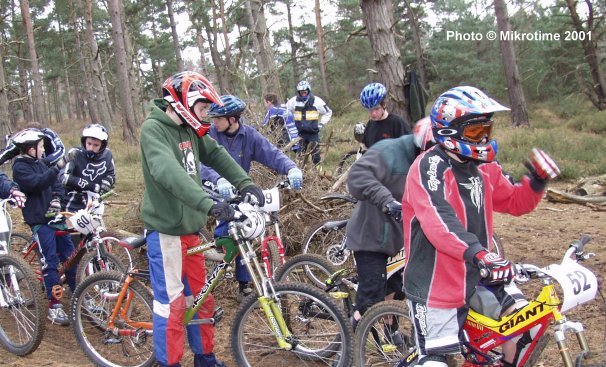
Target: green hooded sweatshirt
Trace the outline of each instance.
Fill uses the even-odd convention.
[[[146,229],[170,235],[183,235],[195,233],[206,225],[208,213],[214,202],[202,189],[198,171],[200,162],[211,167],[239,189],[253,184],[245,172],[231,157],[227,151],[209,136],[198,138],[193,130],[185,124],[177,125],[165,112],[167,104],[163,99],[156,99],[155,105],[142,125],[140,143],[142,158],[142,167],[145,189],[142,208],[142,218]]]

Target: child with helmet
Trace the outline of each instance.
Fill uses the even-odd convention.
[[[361,92],[359,98],[362,105],[369,113],[369,119],[366,125],[362,142],[368,149],[377,142],[383,139],[395,138],[412,133],[411,129],[408,123],[400,116],[388,112],[386,103],[387,89],[383,84],[374,82],[365,86]]]
[[[186,256],[187,249],[201,244],[197,232],[205,226],[209,215],[221,221],[228,221],[234,218],[234,209],[225,202],[215,203],[202,188],[198,170],[201,162],[211,167],[231,182],[244,194],[252,194],[263,206],[264,200],[262,190],[251,181],[244,171],[218,143],[206,134],[211,124],[204,120],[207,108],[213,103],[223,104],[212,84],[201,74],[185,70],[170,77],[162,84],[163,98],[154,100],[154,105],[141,128],[140,146],[142,154],[142,168],[145,187],[141,213],[147,233],[147,252],[154,299],[153,318],[154,350],[159,364],[163,366],[178,366],[183,355],[185,333],[183,321],[187,297],[199,293],[206,280],[204,254]],[[187,337],[194,356],[194,367],[208,367],[225,366],[214,355],[214,325],[210,324],[187,325]],[[195,317],[206,319],[212,317],[215,309],[214,297],[209,295]]]
[[[248,173],[250,170],[252,161],[256,161],[280,174],[287,175],[292,188],[297,190],[302,188],[303,180],[302,172],[293,161],[278,149],[265,137],[252,127],[243,123],[241,116],[246,107],[246,103],[234,95],[225,95],[220,97],[222,104],[213,103],[209,108],[208,115],[213,120],[213,124],[208,134],[227,150],[233,159]],[[229,199],[232,185],[229,181],[222,177],[211,168],[203,166],[201,178],[216,184],[218,192],[225,198]],[[247,284],[251,280],[245,265],[241,264],[239,255],[236,259],[236,278],[239,282],[239,291],[237,297],[238,302],[242,301],[244,297],[253,291]],[[227,236],[227,223],[222,223],[215,229],[215,236]]]
[[[495,159],[498,146],[492,135],[494,113],[509,110],[475,87],[462,86],[450,89],[438,97],[433,105],[430,116],[436,146],[419,156],[409,170],[402,205],[405,248],[407,261],[404,272],[404,289],[416,333],[416,341],[421,355],[417,366],[447,366],[447,355],[460,353],[459,335],[470,306],[492,303],[499,303],[497,318],[506,315],[528,304],[521,293],[511,282],[514,274],[511,263],[492,252],[493,211],[521,215],[534,210],[542,198],[548,181],[556,177],[560,172],[554,161],[540,149],[533,149],[526,165],[530,172],[519,183],[514,183]],[[520,349],[525,346],[517,340],[510,340],[504,346],[504,366],[514,366]]]
[[[309,148],[312,156],[312,162],[317,165],[321,159],[320,155],[319,142],[320,141],[319,134],[320,129],[329,122],[332,115],[332,111],[322,99],[312,94],[310,84],[306,81],[300,81],[296,86],[297,95],[289,99],[286,105],[288,110],[294,115],[295,125],[298,131],[299,137],[301,137],[300,148],[299,153],[305,153]]]
[[[43,128],[39,122],[31,122],[26,125],[26,128],[38,129],[44,136],[44,146],[45,154],[44,152],[43,162],[50,166],[57,164],[63,156],[65,151],[64,145],[56,132],[49,128]],[[18,147],[13,142],[10,138],[7,145],[0,153],[0,165],[1,165],[20,154]]]
[[[350,168],[347,184],[349,193],[358,200],[346,227],[347,248],[352,251],[356,262],[359,283],[356,294],[355,311],[351,321],[355,326],[367,309],[389,296],[398,299],[403,299],[401,273],[395,273],[387,280],[386,269],[388,258],[396,255],[402,248],[403,238],[401,218],[401,201],[409,168],[417,156],[434,144],[429,118],[427,117],[417,122],[414,129],[414,134],[404,135],[394,139],[384,139],[375,144],[359,159]]]
[[[113,157],[111,151],[108,147],[108,133],[106,129],[102,124],[97,123],[93,123],[86,126],[83,130],[81,136],[81,146],[77,148],[72,148],[67,154],[66,158],[68,162],[65,167],[62,177],[62,183],[68,191],[67,195],[67,200],[65,206],[67,211],[73,212],[85,208],[87,201],[87,196],[86,191],[102,194],[111,190],[115,183],[115,171]]]
[[[74,247],[69,235],[61,236],[55,236],[56,229],[65,229],[64,224],[48,224],[49,219],[45,216],[47,212],[56,212],[61,209],[60,200],[64,193],[63,188],[59,180],[59,167],[65,163],[61,159],[59,164],[49,167],[43,162],[44,152],[44,135],[39,129],[26,129],[13,136],[13,143],[19,150],[20,154],[15,159],[13,166],[13,178],[27,197],[25,204],[22,210],[25,222],[29,225],[40,247],[40,260],[47,297],[49,301],[48,318],[53,324],[69,325],[69,318],[64,311],[60,301],[63,291],[58,273],[59,263],[69,258],[74,251]],[[72,292],[75,290],[76,268],[66,270],[66,280]]]

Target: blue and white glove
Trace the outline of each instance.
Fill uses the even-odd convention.
[[[218,192],[224,199],[225,200],[230,200],[233,196],[234,191],[233,187],[229,181],[228,181],[224,178],[219,178],[217,181],[216,187]]]
[[[383,207],[383,212],[388,215],[392,217],[397,221],[401,221],[402,219],[402,204],[399,202],[394,200],[385,205],[384,209]]]
[[[288,179],[291,186],[294,190],[298,190],[302,189],[303,181],[303,176],[302,171],[298,168],[294,167],[296,168],[291,168],[288,172]]]

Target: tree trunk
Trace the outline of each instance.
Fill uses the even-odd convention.
[[[418,74],[422,85],[428,91],[428,86],[426,77],[425,62],[423,56],[423,51],[421,41],[421,32],[417,18],[414,10],[411,5],[412,1],[406,1],[407,13],[408,18],[409,18],[414,47],[415,47],[415,54]]]
[[[507,80],[508,88],[508,92],[511,109],[512,126],[530,126],[525,98],[519,74],[514,46],[512,40],[499,37],[499,42],[502,54],[505,76]],[[494,0],[495,15],[497,20],[497,27],[500,34],[508,34],[511,30],[506,4],[504,0]]]
[[[287,9],[288,31],[288,37],[290,45],[291,53],[291,57],[293,69],[293,86],[296,86],[300,79],[299,66],[297,58],[297,48],[296,43],[294,37],[294,29],[292,20],[291,5],[291,0],[284,0]]]
[[[207,64],[205,56],[204,38],[199,27],[195,27],[196,33],[196,44],[198,48],[198,50],[200,54],[200,72],[201,74],[206,76],[208,71],[207,70]]]
[[[320,71],[321,74],[322,86],[325,99],[329,97],[328,83],[326,69],[325,53],[324,44],[324,34],[321,19],[321,15],[320,0],[315,0],[315,12],[316,28],[318,44],[318,51]]]
[[[232,67],[231,52],[231,46],[230,41],[228,36],[227,21],[225,13],[225,5],[224,0],[219,0],[219,14],[221,21],[221,31],[223,36],[225,48],[224,50],[225,58],[221,71],[223,75],[223,82],[227,84],[221,86],[221,92],[222,94],[227,92],[232,84],[231,82],[232,78],[229,72],[231,65]],[[216,8],[213,4],[213,17],[215,24],[214,29],[217,29],[217,23]],[[215,2],[211,0],[214,3]]]
[[[201,12],[199,16],[207,35],[207,39],[209,43],[209,47],[211,54],[211,58],[216,70],[217,86],[215,83],[215,87],[218,88],[220,94],[222,94],[228,90],[229,80],[230,79],[227,73],[227,60],[230,60],[229,43],[227,43],[225,55],[225,62],[221,57],[218,48],[218,31],[217,18],[218,18],[215,1],[211,0],[211,12],[213,20],[212,26],[207,12]]]
[[[67,117],[69,121],[73,118],[72,105],[72,98],[70,82],[68,69],[67,62],[68,58],[68,54],[65,47],[65,43],[62,25],[58,16],[56,19],[58,26],[61,43],[61,52],[63,61],[64,81],[66,92],[66,107]]]
[[[9,102],[8,95],[8,90],[5,78],[4,63],[4,42],[0,41],[0,138],[2,138],[10,133],[11,129],[10,124]],[[0,18],[0,29],[4,29],[4,23],[2,18]]]
[[[140,82],[138,70],[139,70],[140,62],[133,48],[129,30],[124,18],[125,17],[121,17],[125,46],[128,60],[132,61],[128,63],[129,71],[130,93],[133,103],[136,121],[138,127],[143,121],[143,114],[145,110],[143,104],[141,103]],[[125,14],[124,9],[124,2],[121,2],[121,14]]]
[[[270,46],[263,5],[262,1],[258,0],[247,0],[247,9],[257,64],[260,77],[262,96],[270,92],[277,94],[281,101],[283,96],[281,91],[279,79],[274,60],[273,52]]]
[[[392,30],[393,20],[393,12],[388,10],[393,8],[391,0],[361,0],[360,5],[362,10],[364,22],[374,55],[376,67],[378,71],[378,78],[381,83],[385,85],[389,92],[390,111],[402,117],[410,124],[410,120],[406,108],[406,100],[404,94],[405,74],[401,59],[400,52],[396,45],[394,33]]]
[[[114,48],[116,63],[117,74],[119,82],[120,98],[124,118],[122,123],[123,127],[123,137],[127,144],[136,144],[137,140],[135,133],[136,122],[135,119],[135,113],[133,109],[133,104],[128,92],[130,87],[128,71],[127,58],[124,42],[120,10],[120,0],[109,0],[108,4],[112,25],[112,37],[114,44]]]
[[[581,40],[582,45],[587,62],[589,67],[592,80],[592,90],[589,97],[592,102],[597,109],[602,110],[606,110],[606,81],[600,66],[600,55],[597,43],[598,41],[598,35],[592,27],[593,21],[593,8],[589,0],[585,0],[588,7],[588,25],[586,30],[576,10],[576,1],[572,0],[566,0],[567,6],[571,15],[573,25],[579,35],[585,35]]]
[[[63,122],[63,118],[61,108],[61,94],[60,81],[60,77],[57,77],[53,79],[54,85],[54,94],[53,99],[54,103],[53,103],[55,110],[55,115],[56,121],[59,125]]]
[[[33,26],[30,14],[29,0],[20,0],[21,12],[23,23],[27,38],[29,53],[30,65],[30,69],[32,77],[32,101],[34,108],[34,118],[44,126],[48,126],[48,118],[44,110],[44,98],[42,80],[39,68],[33,31]]]
[[[166,5],[167,7],[170,24],[172,35],[172,40],[176,58],[176,62],[178,71],[184,71],[184,65],[182,57],[180,48],[179,39],[177,32],[174,14],[173,7],[173,0],[166,0]]]
[[[88,57],[90,61],[92,74],[91,76],[92,82],[92,87],[97,105],[97,110],[99,113],[99,117],[101,120],[95,122],[101,122],[109,128],[111,128],[111,123],[112,119],[109,107],[109,101],[106,97],[106,91],[103,71],[101,59],[96,39],[94,33],[92,16],[93,10],[93,4],[92,0],[86,0],[84,8],[85,30],[85,35],[87,42]]]
[[[83,107],[83,101],[79,91],[82,88],[80,88],[78,79],[76,78],[74,81],[74,100],[76,113],[76,117],[78,120],[82,120],[86,119],[85,113]]]
[[[29,94],[29,84],[27,74],[26,56],[24,55],[25,51],[24,48],[19,45],[17,47],[18,60],[19,86],[20,87],[19,94],[19,103],[20,103],[23,115],[23,119],[26,121],[34,121],[34,115],[33,106],[31,102],[32,100]]]
[[[100,121],[98,112],[96,107],[96,103],[94,103],[90,92],[88,86],[92,85],[92,82],[86,68],[86,63],[82,49],[80,37],[80,33],[77,20],[76,10],[72,0],[67,0],[68,7],[75,37],[75,44],[77,52],[81,76],[84,86],[82,83],[78,83],[82,89],[78,91],[82,98],[81,101],[86,103],[89,112],[89,116],[92,121]]]

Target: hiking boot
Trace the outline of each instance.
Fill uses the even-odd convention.
[[[47,317],[51,322],[52,324],[56,324],[66,326],[70,324],[70,320],[66,313],[65,313],[61,304],[54,304],[48,308],[48,313]]]
[[[253,292],[252,288],[248,287],[247,287],[240,290],[239,291],[236,298],[237,302],[240,303],[249,295]]]

